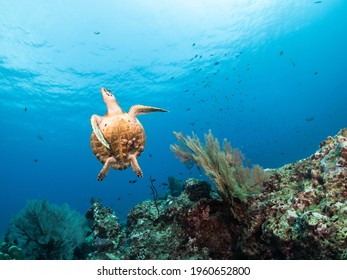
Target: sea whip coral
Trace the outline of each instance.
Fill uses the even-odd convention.
[[[231,205],[231,210],[235,217],[238,216],[233,212],[233,207],[236,199],[242,202],[246,202],[249,196],[258,192],[263,183],[267,180],[267,176],[263,169],[258,165],[253,165],[252,168],[246,167],[243,164],[244,157],[240,151],[232,148],[228,141],[224,138],[222,151],[218,139],[213,136],[210,130],[208,134],[204,134],[205,144],[202,144],[200,140],[194,132],[192,136],[183,137],[182,133],[173,132],[178,140],[178,144],[171,145],[170,148],[180,160],[186,164],[196,163],[198,167],[202,167],[205,173],[217,187],[218,191],[222,194],[224,199]]]

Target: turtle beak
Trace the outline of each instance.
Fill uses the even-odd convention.
[[[105,88],[101,88],[101,92],[103,95],[112,96],[114,95],[112,93],[111,90]]]

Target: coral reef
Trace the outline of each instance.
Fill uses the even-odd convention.
[[[345,154],[347,143],[347,129],[343,128],[335,137],[329,137],[320,144],[319,150],[310,157],[294,163],[286,165],[278,169],[269,171],[271,179],[265,185],[265,191],[257,197],[252,199],[251,205],[247,210],[243,218],[244,225],[240,233],[244,236],[240,243],[240,251],[242,256],[246,258],[303,259],[347,259],[347,253],[347,163]]]
[[[89,209],[86,214],[86,218],[91,222],[91,231],[87,238],[88,242],[91,246],[92,253],[91,251],[86,258],[90,259],[122,259],[122,254],[118,251],[122,243],[124,236],[123,230],[119,220],[111,208],[107,207],[101,205],[99,201],[94,201]]]
[[[184,185],[182,183],[180,179],[170,176],[168,178],[168,191],[169,195],[176,197],[180,195],[184,189]]]
[[[128,215],[127,234],[129,249],[126,254],[126,258],[135,259],[347,259],[347,166],[346,162],[347,129],[343,129],[334,137],[329,137],[321,143],[319,150],[310,157],[274,170],[266,170],[270,179],[263,184],[263,192],[247,197],[246,202],[235,200],[233,206],[238,215],[237,219],[230,213],[227,201],[221,199],[214,191],[203,191],[206,184],[191,179],[186,182],[184,192],[178,197],[170,197],[159,202],[161,215],[157,218],[153,205],[149,202],[144,202],[136,206]]]
[[[87,212],[86,216],[91,223],[91,231],[87,239],[88,246],[84,248],[85,258],[90,259],[207,259],[215,258],[220,259],[228,259],[232,257],[231,249],[237,239],[232,235],[229,226],[225,221],[231,220],[229,212],[225,210],[227,206],[220,196],[213,191],[208,183],[194,179],[189,179],[185,184],[185,191],[178,197],[168,196],[166,200],[158,199],[156,206],[152,201],[145,201],[135,206],[128,214],[126,227],[122,227],[114,213],[110,208],[102,206],[99,202],[94,202]],[[160,214],[158,217],[157,206]]]
[[[169,197],[165,200],[158,201],[161,215],[158,218],[153,204],[147,201],[141,203],[131,210],[128,216],[127,229],[126,231],[127,235],[128,249],[125,253],[126,259],[208,259],[212,258],[221,259],[227,259],[233,257],[230,250],[235,239],[231,237],[229,225],[224,222],[232,218],[224,210],[227,206],[214,191],[213,193],[208,183],[194,179],[186,181],[185,190],[179,197]],[[202,185],[205,191],[200,190]],[[193,195],[195,189],[197,193]]]
[[[205,181],[201,181],[197,179],[193,178],[187,179],[187,180],[185,184],[185,189],[188,196],[191,201],[197,201],[201,199],[201,198],[205,198],[208,199],[212,197],[210,196],[211,190],[211,186]]]
[[[230,211],[230,202],[220,193],[219,188],[215,190],[206,182],[191,178],[186,180],[183,192],[176,196],[169,195],[164,199],[157,196],[156,201],[144,201],[137,205],[128,213],[126,226],[121,225],[113,210],[104,206],[97,200],[92,201],[92,205],[85,215],[90,223],[90,231],[84,243],[74,250],[74,258],[87,259],[265,259],[347,259],[347,129],[343,128],[336,136],[327,138],[313,155],[305,159],[289,164],[277,169],[265,170],[269,179],[264,182],[260,193],[245,196],[241,199],[234,197],[232,204],[234,213]],[[9,238],[18,228],[12,226],[5,242],[0,243],[0,259],[14,259],[27,258],[28,250],[25,242],[18,242],[20,238]],[[27,234],[22,230],[21,236]],[[42,247],[36,249],[42,252]],[[36,252],[31,252],[35,257]],[[68,219],[65,223],[70,224]]]
[[[10,228],[5,239],[8,245],[7,253],[11,258],[40,259],[72,259],[74,251],[84,240],[85,236],[85,218],[76,211],[69,208],[68,205],[58,206],[53,204],[49,204],[46,200],[34,200],[28,202],[25,208],[17,215],[12,219]]]
[[[24,258],[24,253],[22,249],[14,245],[11,245],[4,241],[0,243],[0,260],[23,260]]]

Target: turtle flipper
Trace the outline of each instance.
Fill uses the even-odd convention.
[[[143,177],[143,173],[138,163],[137,159],[135,155],[132,154],[128,156],[129,161],[130,159],[131,166],[133,170],[137,177],[141,177],[141,178]]]
[[[131,107],[128,113],[129,117],[133,120],[138,115],[150,113],[155,112],[168,112],[167,110],[155,107],[149,106],[137,105],[135,105]]]
[[[115,158],[113,157],[109,157],[105,162],[104,166],[103,167],[99,173],[97,179],[98,181],[102,181],[108,174],[109,171],[113,164],[117,162]]]
[[[110,149],[110,147],[108,143],[104,137],[99,127],[99,125],[101,121],[101,117],[97,115],[93,114],[95,115],[92,115],[91,120],[90,118],[92,128],[94,133],[98,139],[106,148]]]

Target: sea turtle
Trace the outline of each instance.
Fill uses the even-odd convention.
[[[91,116],[91,125],[93,130],[91,136],[90,142],[93,153],[104,165],[98,175],[97,180],[102,181],[107,175],[111,167],[115,169],[122,170],[127,168],[131,165],[134,172],[138,177],[143,177],[142,171],[137,161],[137,157],[143,152],[145,144],[146,138],[145,132],[143,127],[136,117],[137,115],[155,112],[167,112],[166,110],[154,107],[139,105],[135,105],[131,107],[128,113],[124,112],[120,107],[115,97],[109,89],[101,88],[102,97],[107,107],[107,113],[102,117],[95,114]]]

